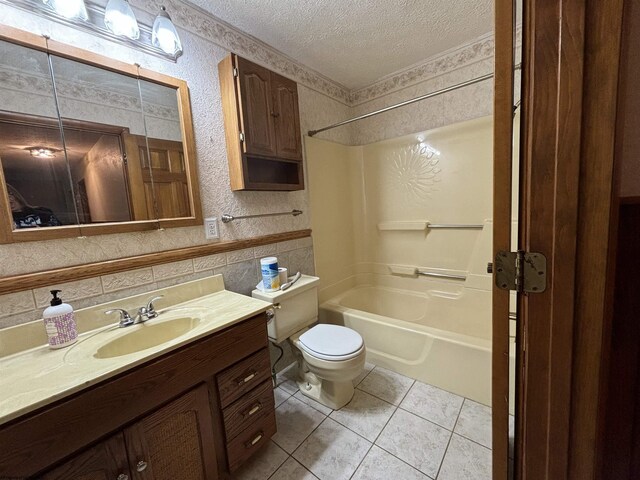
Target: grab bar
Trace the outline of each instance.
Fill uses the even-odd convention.
[[[483,229],[483,224],[437,224],[427,223],[427,228],[432,229]]]
[[[233,216],[229,214],[223,214],[221,218],[223,223],[228,223],[235,220],[254,218],[263,217],[277,216],[290,215],[296,216],[301,215],[303,211],[295,209],[289,212],[281,212],[261,214],[250,215],[240,216]]]
[[[416,270],[416,275],[434,277],[445,278],[465,281],[466,279],[466,275],[460,275],[443,273],[427,272],[418,270],[417,272]]]

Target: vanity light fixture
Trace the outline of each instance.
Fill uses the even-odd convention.
[[[105,9],[104,21],[106,26],[110,31],[119,36],[124,36],[136,40],[140,37],[140,30],[134,13],[129,4],[128,0],[109,0]]]
[[[68,19],[77,19],[87,21],[88,19],[88,13],[85,5],[84,0],[42,0],[44,4],[48,5],[58,14]]]
[[[160,12],[154,22],[152,33],[152,44],[162,50],[167,54],[177,56],[181,55],[183,51],[181,41],[174,25],[164,6],[162,6]]]
[[[129,47],[133,47],[142,52],[171,61],[176,63],[183,50],[181,42],[176,30],[164,6],[153,24],[137,20],[128,0],[0,0],[0,4],[20,9],[47,19]]]
[[[39,158],[54,158],[59,150],[50,148],[40,147],[32,147],[28,149],[31,155],[31,156]]]

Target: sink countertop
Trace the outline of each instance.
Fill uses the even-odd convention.
[[[76,316],[80,333],[77,344],[53,351],[45,344],[0,357],[0,425],[69,395],[91,386],[189,343],[264,312],[270,307],[269,303],[225,290],[222,279],[219,275],[77,311]],[[97,348],[119,337],[150,325],[180,317],[197,317],[200,321],[193,329],[162,344],[128,354],[110,358],[94,358]],[[157,302],[158,317],[145,323],[123,328],[117,328],[117,314],[109,318],[108,326],[89,329],[97,318],[105,324],[103,311],[114,306],[144,304],[139,300],[151,298],[155,294],[165,294],[165,299]],[[20,325],[6,335],[16,337],[19,333]],[[26,325],[23,329],[25,334],[34,329],[34,325]],[[0,329],[0,341],[4,332]],[[194,294],[199,296],[189,299]]]

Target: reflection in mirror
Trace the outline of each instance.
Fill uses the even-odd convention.
[[[144,167],[150,166],[153,182],[145,181],[144,188],[148,199],[153,198],[156,203],[158,218],[173,218],[188,217],[192,215],[189,199],[188,179],[185,161],[177,93],[177,89],[141,80],[140,89],[144,110],[147,135],[146,144],[139,143],[139,155]]]
[[[138,181],[144,166],[128,161],[131,137],[145,137],[144,120],[137,79],[82,63],[52,55],[51,60],[65,142],[70,165],[71,179],[76,191],[76,203],[79,214],[80,223],[85,224],[154,219],[153,199],[147,199]]]
[[[0,40],[0,160],[11,211],[13,230],[40,227],[47,227],[78,224],[72,185],[69,179],[69,171],[60,128],[48,58],[45,53]]]

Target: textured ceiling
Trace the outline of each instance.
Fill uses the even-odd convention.
[[[312,68],[350,89],[357,89],[368,85],[383,77],[474,39],[493,30],[493,0],[226,0],[189,0],[195,4],[234,26],[272,46],[299,62]]]

